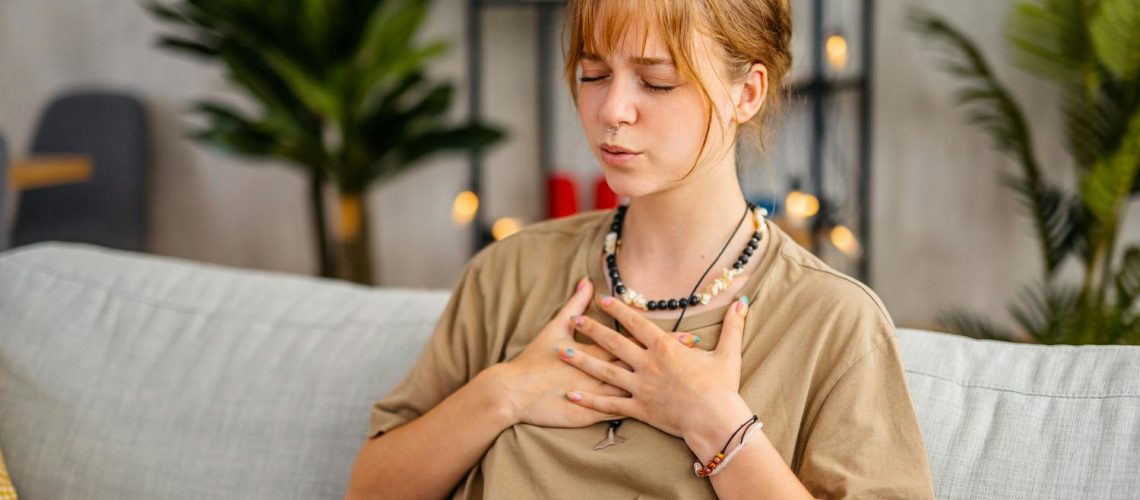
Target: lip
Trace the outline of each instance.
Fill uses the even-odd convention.
[[[601,155],[604,162],[610,165],[617,166],[628,164],[637,158],[641,153],[634,152],[622,147],[609,144],[601,144],[600,149]]]
[[[604,143],[599,146],[603,151],[611,153],[626,153],[637,154],[637,152],[615,145],[608,143]]]

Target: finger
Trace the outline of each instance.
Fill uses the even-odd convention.
[[[615,365],[601,360],[584,352],[576,352],[570,347],[560,350],[560,359],[589,375],[601,381],[628,391],[632,393],[635,380],[633,373]]]
[[[573,390],[566,393],[566,398],[572,402],[599,412],[611,414],[616,414],[641,420],[639,412],[633,398],[627,397],[609,396],[592,393],[587,391]]]
[[[583,421],[587,420],[593,423],[609,420],[623,419],[625,415],[603,413],[588,407],[582,406],[570,401],[569,391],[562,396],[567,400],[566,404],[571,405],[566,410],[579,413],[583,416],[579,419],[575,419],[575,421]],[[573,425],[572,427],[580,427],[580,425]]]
[[[632,395],[629,392],[617,387],[602,383],[598,389],[593,389],[592,391],[598,394],[602,395],[626,397],[630,397]]]
[[[631,332],[631,333],[641,344],[650,349],[667,335],[654,324],[620,299],[606,295],[599,295],[597,301],[601,309]]]
[[[593,292],[593,285],[587,277],[583,277],[577,282],[575,291],[560,310],[558,316],[567,320],[573,316],[583,314],[588,306]],[[568,328],[565,330],[568,337],[571,335],[572,329]]]
[[[631,340],[602,324],[590,318],[583,316],[577,316],[572,319],[572,324],[575,329],[590,338],[609,353],[616,356],[632,367],[638,367],[642,366],[645,351]]]
[[[748,296],[741,296],[738,300],[734,301],[728,309],[722,323],[722,328],[715,352],[720,356],[740,358],[745,320],[749,310]]]
[[[675,334],[675,338],[683,345],[690,347],[694,347],[701,342],[701,338],[699,335],[695,335],[688,333],[683,332]]]

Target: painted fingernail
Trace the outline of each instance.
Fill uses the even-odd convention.
[[[695,336],[693,340],[692,344],[695,345],[700,342],[701,338],[700,336]]]
[[[736,305],[735,310],[738,314],[742,316],[746,315],[748,307],[748,298],[745,296],[741,296],[739,300],[737,301]]]
[[[581,394],[575,391],[571,391],[573,392],[569,392],[565,395],[568,400],[572,401],[577,402],[581,401],[582,397]]]
[[[585,319],[583,316],[579,315],[574,317],[574,323],[576,327],[581,328],[585,323]]]
[[[570,358],[573,356],[574,352],[572,348],[568,347],[561,351],[562,357],[566,358]]]
[[[580,291],[584,289],[586,285],[588,279],[584,277],[579,280],[578,285],[577,283],[576,291]]]
[[[676,336],[677,340],[684,344],[688,344],[689,342],[689,338],[690,334],[686,333],[678,333]]]
[[[611,305],[613,301],[613,297],[612,297],[608,295],[602,295],[601,304],[607,306]]]

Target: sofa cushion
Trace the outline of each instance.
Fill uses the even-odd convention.
[[[410,367],[446,303],[447,291],[376,289],[309,277],[231,269],[77,244],[48,243],[22,247],[0,254],[0,439],[22,496],[27,498],[142,499],[260,498],[273,499],[344,498],[353,460],[366,435],[371,402],[387,392]]]
[[[370,404],[404,377],[447,302],[447,290],[376,289],[308,277],[234,269],[76,244],[44,243],[0,253],[0,434],[10,471],[25,498],[143,499],[236,498],[310,499],[343,497],[354,457],[367,432]],[[1037,346],[978,340],[900,328],[898,336],[911,393],[925,441],[938,498],[1134,498],[1140,482],[1134,471],[1140,459],[1140,346]]]
[[[1047,346],[972,339],[955,335],[900,329],[898,338],[911,393],[927,449],[937,498],[1134,499],[1140,490],[1140,346]]]

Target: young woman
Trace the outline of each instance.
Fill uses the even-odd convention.
[[[352,472],[349,497],[452,498],[933,498],[927,459],[899,357],[892,320],[876,295],[863,284],[834,270],[796,244],[743,197],[734,156],[738,140],[759,140],[771,130],[781,86],[790,66],[790,16],[786,0],[570,0],[567,10],[566,76],[587,138],[612,189],[629,203],[618,210],[592,212],[533,225],[480,251],[468,263],[430,340],[411,372],[394,390],[373,405],[369,435]]]

